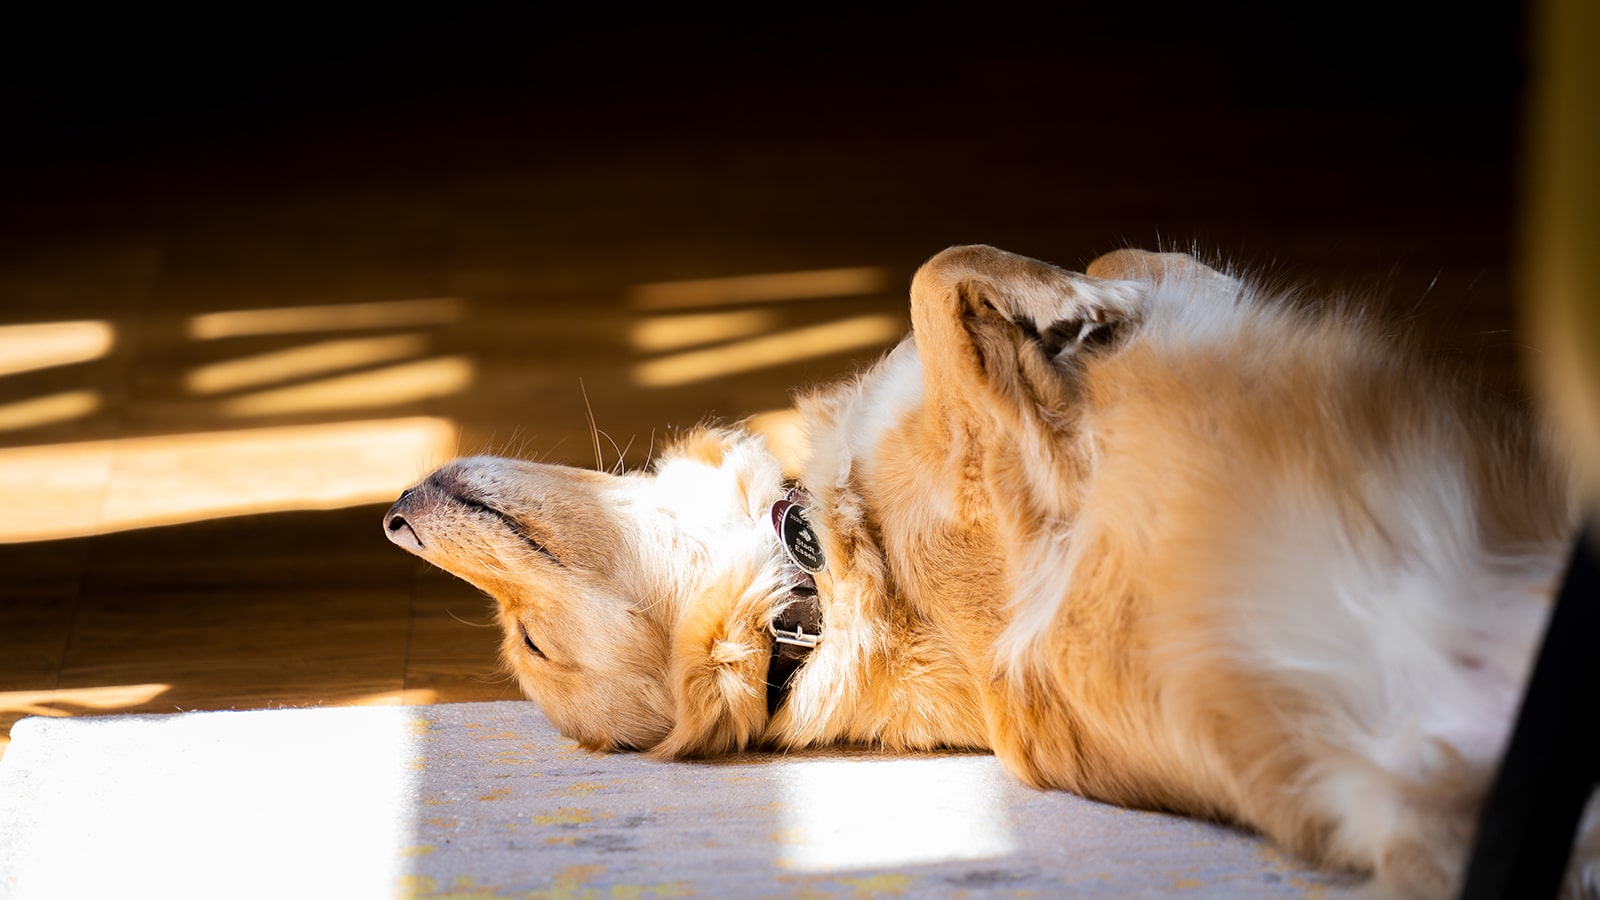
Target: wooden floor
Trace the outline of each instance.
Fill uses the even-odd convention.
[[[1348,28],[1337,52],[1234,22],[1058,40],[1063,23],[809,36],[778,47],[713,31],[597,44],[599,31],[549,35],[528,22],[439,21],[330,29],[303,47],[285,26],[248,47],[215,46],[152,62],[109,36],[87,48],[102,67],[79,72],[11,65],[0,105],[12,127],[0,191],[0,739],[19,716],[513,698],[499,670],[487,600],[387,544],[378,525],[387,498],[450,453],[492,451],[593,466],[635,466],[677,427],[783,409],[792,389],[854,369],[904,326],[905,284],[922,259],[951,243],[988,242],[1073,267],[1124,244],[1193,247],[1324,288],[1369,291],[1443,359],[1481,367],[1488,389],[1519,395],[1511,267],[1519,78],[1514,15],[1459,23],[1453,42]]]

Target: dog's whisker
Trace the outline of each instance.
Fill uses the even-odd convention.
[[[579,382],[580,392],[584,402],[587,421],[589,428],[594,456],[594,471],[604,471],[604,467],[598,429],[590,400],[587,395],[586,388],[580,377]]]
[[[503,667],[495,670],[482,672],[468,677],[478,683],[488,685],[500,685],[504,686],[515,684],[516,678],[514,673]]]
[[[619,475],[621,469],[624,464],[624,456],[625,450],[619,448],[614,439],[606,432],[597,430],[598,435],[604,437],[606,441],[610,444],[617,458],[617,463],[608,470],[606,470]]]
[[[448,616],[461,624],[476,628],[494,628],[498,627],[498,623],[493,621],[481,623],[469,621],[455,614],[453,610],[447,609],[445,611]]]
[[[619,476],[627,475],[625,463],[626,455],[633,445],[637,436],[630,436],[627,444],[618,452],[618,461],[614,473]]]

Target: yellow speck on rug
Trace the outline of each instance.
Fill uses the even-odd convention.
[[[575,808],[560,808],[553,815],[533,816],[532,819],[535,824],[547,826],[554,825],[587,824],[593,821],[594,817],[589,809]]]
[[[902,874],[885,873],[868,877],[838,879],[839,883],[856,889],[858,897],[879,897],[887,895],[903,896],[910,887],[912,877]]]

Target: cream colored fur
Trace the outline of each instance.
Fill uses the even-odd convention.
[[[405,494],[384,521],[391,539],[483,589],[498,601],[507,664],[556,725],[591,749],[643,749],[666,758],[856,741],[892,748],[989,748],[1027,784],[1244,824],[1320,864],[1375,873],[1386,889],[1443,897],[1455,888],[1481,800],[1506,737],[1574,525],[1567,480],[1516,417],[1419,365],[1359,315],[1293,304],[1182,255],[1117,251],[1077,274],[981,245],[943,251],[918,270],[911,289],[913,335],[866,373],[801,400],[810,452],[798,463],[829,564],[818,579],[827,636],[770,718],[763,684],[783,573],[766,508],[782,494],[782,467],[757,437],[738,429],[699,428],[661,456],[649,473],[619,476],[489,457],[453,461]]]

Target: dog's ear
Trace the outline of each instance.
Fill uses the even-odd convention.
[[[1075,360],[1117,348],[1140,322],[1148,284],[1129,280],[1109,280],[1065,271],[1047,263],[981,245],[948,248],[925,263],[913,278],[911,296],[913,331],[922,364],[928,402],[935,408],[948,407],[959,421],[974,407],[996,414],[1004,425],[1051,436],[1045,443],[1059,443],[1065,420],[1082,404],[1076,403]]]
[[[1156,284],[1178,278],[1204,280],[1217,279],[1230,280],[1227,275],[1201,262],[1191,255],[1173,252],[1162,253],[1126,248],[1107,253],[1095,259],[1086,269],[1087,275],[1106,280],[1140,281]]]
[[[755,742],[767,722],[765,683],[770,641],[764,629],[778,584],[775,573],[738,571],[720,579],[689,604],[678,626],[672,642],[669,676],[674,697],[674,724],[669,734],[649,752],[656,757],[671,759],[713,755],[741,750]]]

